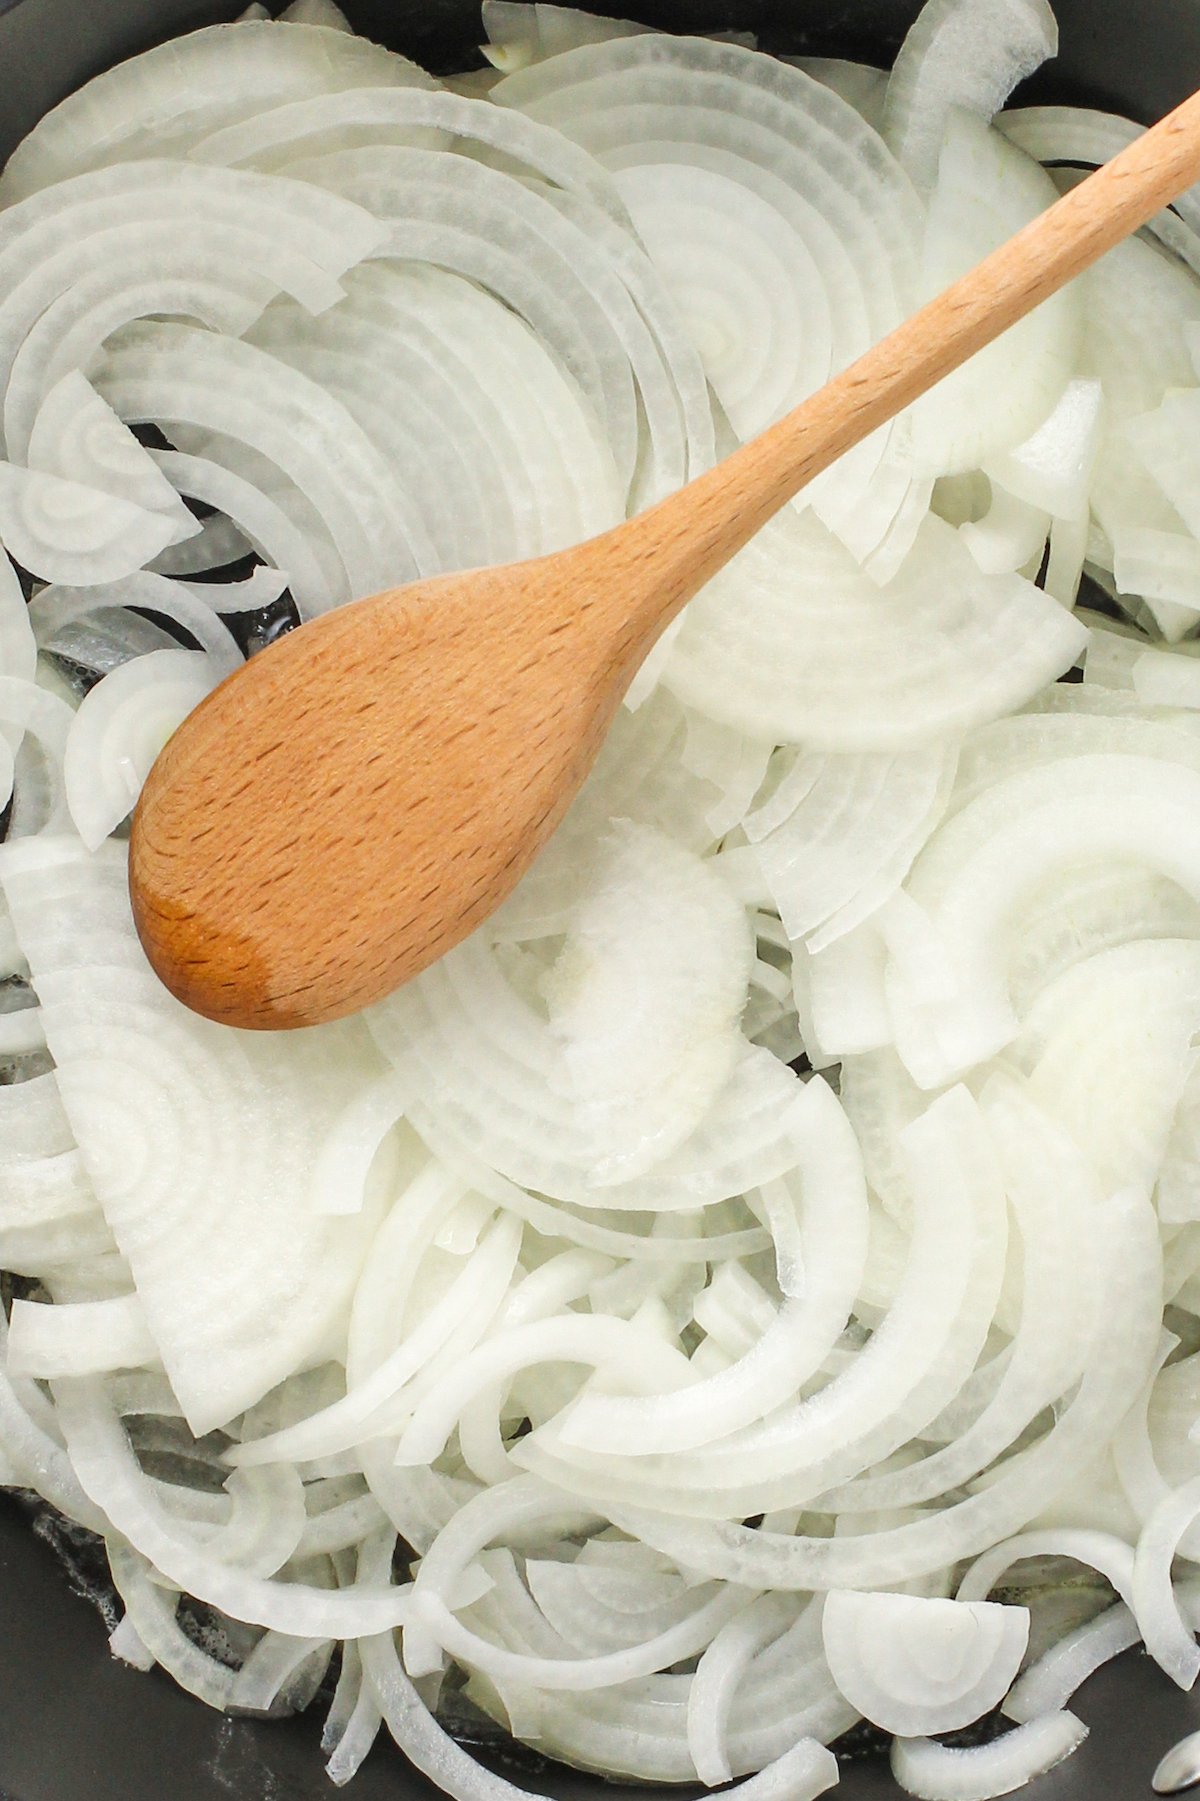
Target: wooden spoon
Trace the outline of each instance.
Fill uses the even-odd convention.
[[[134,918],[151,965],[180,1000],[213,1019],[248,1028],[288,1028],[330,1020],[378,1000],[457,943],[501,903],[545,843],[587,775],[622,696],[647,651],[680,608],[808,481],[1200,179],[1200,94],[1196,94],[761,437],[643,515],[579,546],[532,562],[426,580],[346,606],[296,630],[227,679],[176,731],[150,773],[134,817],[129,868]]]

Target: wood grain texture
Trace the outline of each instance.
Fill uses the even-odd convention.
[[[1200,179],[1200,94],[1194,96],[766,433],[653,509],[597,539],[535,562],[438,578],[358,602],[300,628],[230,677],[184,722],[153,767],[134,817],[129,879],[137,928],[153,967],[182,1001],[209,1017],[248,1028],[293,1027],[335,1018],[380,998],[461,940],[503,900],[553,831],[589,770],[613,714],[644,655],[678,610],[807,482]]]

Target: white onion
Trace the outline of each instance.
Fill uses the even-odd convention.
[[[903,1789],[924,1801],[983,1801],[1012,1792],[1069,1757],[1087,1737],[1088,1728],[1069,1711],[1045,1715],[987,1744],[969,1749],[952,1749],[927,1740],[897,1741],[892,1752],[892,1771]]]
[[[0,537],[15,559],[46,581],[84,584],[110,582],[134,573],[195,525],[181,527],[177,520],[79,482],[0,461]]]
[[[9,160],[0,183],[0,203],[6,206],[81,171],[154,153],[180,154],[215,126],[280,105],[296,95],[428,80],[412,63],[360,37],[312,27],[290,29],[282,37],[273,23],[250,23],[233,29],[219,25],[172,40],[99,76],[48,113]]]
[[[528,4],[521,0],[483,0],[482,21],[488,40],[483,52],[498,70],[509,72],[588,42],[604,42],[610,38],[637,34],[649,29],[631,22],[579,12],[571,8],[548,4]]]
[[[897,577],[881,589],[816,521],[786,514],[773,521],[691,605],[665,671],[666,683],[685,703],[758,737],[840,752],[894,751],[951,735],[1019,705],[1076,659],[1085,641],[1078,623],[1019,576],[984,576],[949,527],[928,517]]]
[[[822,316],[833,325],[832,368],[844,364],[905,311],[913,293],[910,257],[920,218],[910,189],[874,132],[840,98],[799,72],[732,47],[638,35],[580,47],[509,76],[494,89],[494,98],[561,129],[612,168],[636,218],[646,211],[649,246],[684,305],[717,322],[718,337],[734,336],[731,365],[723,362],[718,341],[706,333],[712,375],[726,369],[732,399],[754,358],[752,321],[738,305],[737,234],[752,230],[760,245],[755,255],[770,286],[772,264],[802,259],[820,278],[804,284],[814,297],[806,309],[819,332]],[[880,515],[868,484],[894,435],[885,430],[812,485],[801,499],[865,555],[876,547],[894,515],[899,496]],[[695,163],[725,183],[700,179],[717,199],[717,221],[733,259],[709,258],[703,208],[687,187],[687,172]],[[778,319],[784,331],[776,353],[784,367],[804,354],[799,313],[756,297],[754,311]],[[785,216],[763,242],[764,203]],[[738,186],[751,190],[746,217],[737,217]],[[660,205],[664,184],[672,183],[680,205]],[[864,183],[861,171],[870,167],[876,179]],[[738,409],[743,427],[751,418],[744,406]]]
[[[1003,1712],[1022,1725],[1061,1708],[1096,1669],[1136,1643],[1140,1636],[1135,1620],[1126,1605],[1118,1603],[1067,1636],[1026,1669],[1005,1698]]]
[[[548,5],[487,0],[483,23],[503,74],[435,79],[354,35],[333,0],[296,0],[284,14],[196,32],[102,76],[45,118],[0,180],[0,786],[12,803],[0,864],[0,1267],[33,1283],[0,1322],[0,1471],[104,1538],[125,1614],[112,1648],[220,1708],[272,1717],[309,1704],[337,1647],[342,1664],[322,1742],[335,1783],[356,1773],[384,1722],[415,1765],[460,1801],[525,1801],[451,1738],[471,1707],[549,1756],[634,1782],[737,1782],[747,1801],[809,1801],[837,1778],[829,1743],[864,1715],[898,1732],[893,1767],[914,1793],[983,1801],[1070,1753],[1084,1729],[1061,1709],[1091,1669],[1139,1639],[1179,1681],[1194,1675],[1197,1596],[1173,1565],[1195,1549],[1200,1253],[1198,545],[1191,413],[1200,390],[1200,214],[1194,194],[802,494],[698,597],[639,672],[592,775],[544,855],[486,927],[363,1019],[288,1037],[226,1032],[179,1009],[151,975],[132,925],[119,834],[156,748],[195,703],[281,628],[408,577],[536,556],[603,531],[669,492],[810,392],[1019,223],[1137,128],[1068,108],[990,115],[1055,43],[1043,0],[929,0],[891,74],[825,58],[786,61]],[[921,1737],[973,1725],[1002,1701],[1019,1730],[970,1751]],[[1086,575],[1106,608],[1073,610]]]
[[[587,900],[581,905],[546,983],[551,1029],[561,1055],[563,1088],[577,1101],[598,1143],[619,1143],[621,1154],[592,1166],[594,1183],[618,1182],[645,1171],[687,1141],[728,1080],[739,1054],[738,1021],[745,1003],[751,945],[747,917],[710,868],[644,827],[627,826],[613,837]]]
[[[932,0],[921,11],[905,39],[888,82],[881,129],[886,140],[919,187],[927,191],[934,186],[946,129],[955,108],[964,108],[988,122],[1020,80],[1057,52],[1058,26],[1047,0],[1002,0],[998,6],[985,0]]]
[[[214,688],[219,675],[207,654],[166,650],[136,659],[105,677],[85,698],[72,723],[63,761],[67,800],[73,822],[86,848],[95,851],[132,811],[153,761],[182,720]]]
[[[1080,295],[1068,286],[921,398],[914,406],[912,455],[916,466],[930,476],[972,470],[1030,438],[1060,403],[1076,364],[1082,325]],[[1055,201],[1057,193],[1047,175],[1028,157],[968,112],[952,112],[941,149],[938,179],[931,196],[922,267],[922,291],[931,298]]]
[[[895,1594],[835,1591],[826,1596],[822,1617],[823,1646],[835,1681],[848,1700],[871,1722],[904,1738],[952,1731],[975,1720],[999,1702],[1010,1686],[1022,1661],[1029,1635],[1029,1612],[1024,1608]]]
[[[156,467],[152,458],[77,370],[64,375],[44,398],[29,436],[28,457],[29,467],[133,500],[146,511],[161,511],[190,531],[193,524],[175,491]]]
[[[123,859],[118,853],[89,859],[76,842],[6,847],[0,876],[37,984],[63,1098],[91,1177],[118,1240],[131,1260],[148,1319],[175,1387],[196,1426],[224,1421],[291,1370],[302,1345],[316,1349],[354,1279],[376,1213],[336,1223],[295,1219],[293,1201],[321,1127],[310,1107],[305,1128],[288,1110],[288,1087],[302,1082],[320,1047],[297,1042],[290,1074],[253,1035],[226,1034],[179,1007],[153,979],[141,955],[128,910]],[[378,1067],[357,1034],[337,1034],[343,1057],[341,1082],[324,1083],[323,1106],[331,1118],[358,1070]],[[95,923],[89,948],[56,927],[53,895],[73,894]],[[282,1124],[271,1140],[255,1137],[247,1122],[266,1118],[272,1108]],[[276,1295],[269,1338],[258,1329],[266,1292]],[[182,1239],[163,1234],[164,1209],[172,1209],[183,1226]],[[182,1181],[171,1147],[186,1144],[189,1176]],[[254,1192],[253,1232],[250,1213],[238,1195]],[[212,1123],[218,1094],[221,1124]]]
[[[112,1299],[44,1307],[21,1301],[14,1302],[10,1323],[9,1358],[13,1373],[42,1379],[93,1374],[103,1370],[142,1366],[157,1360],[157,1351],[137,1295],[127,1295]]]

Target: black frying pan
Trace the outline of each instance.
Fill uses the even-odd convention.
[[[101,1616],[69,1586],[63,1565],[16,1502],[0,1493],[0,1801],[328,1801],[335,1792],[324,1776],[317,1718],[258,1723],[221,1718],[185,1694],[157,1670],[147,1677],[112,1661]],[[45,109],[97,71],[170,35],[237,13],[234,0],[0,0],[0,163]],[[1061,28],[1061,56],[1029,84],[1030,98],[1089,102],[1150,122],[1200,84],[1200,0],[1053,0]],[[1147,1801],[1157,1758],[1183,1733],[1200,1727],[1200,1697],[1183,1696],[1141,1653],[1130,1653],[1092,1679],[1073,1704],[1093,1730],[1079,1753],[1028,1789],[1029,1801]],[[592,0],[591,7],[678,31],[754,29],[764,48],[850,56],[889,63],[919,0]],[[340,0],[358,29],[443,72],[470,66],[479,33],[479,0]],[[497,1770],[560,1801],[644,1801],[648,1791],[614,1785],[501,1748],[486,1754]],[[428,1801],[435,1791],[382,1743],[347,1791],[351,1801]],[[837,1794],[844,1801],[884,1801],[899,1794],[881,1757],[866,1754],[846,1764]]]

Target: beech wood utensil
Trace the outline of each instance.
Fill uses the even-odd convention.
[[[1200,179],[1200,94],[1194,95],[776,425],[656,507],[593,540],[532,562],[429,579],[351,604],[301,627],[228,678],[184,721],[153,766],[134,816],[129,868],[135,921],[150,963],[177,997],[202,1014],[236,1026],[271,1029],[320,1023],[366,1006],[420,971],[482,922],[510,891],[558,823],[588,772],[614,713],[644,655],[685,603],[805,484]]]

